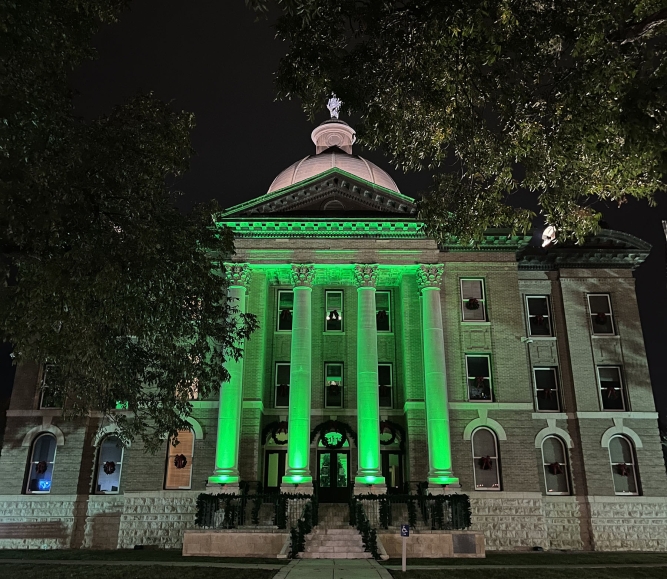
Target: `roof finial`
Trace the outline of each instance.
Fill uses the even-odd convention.
[[[328,100],[327,107],[330,113],[332,119],[339,119],[339,112],[341,107],[343,103],[341,100],[336,97],[335,93],[332,92],[331,98]]]

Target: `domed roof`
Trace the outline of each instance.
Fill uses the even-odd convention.
[[[316,146],[316,154],[308,156],[293,164],[279,174],[273,181],[267,193],[271,193],[309,179],[333,168],[337,168],[341,170],[384,188],[398,193],[399,189],[388,173],[373,163],[356,155],[352,155],[352,146],[356,139],[355,131],[345,123],[336,119],[331,119],[321,124],[313,130],[311,137]]]

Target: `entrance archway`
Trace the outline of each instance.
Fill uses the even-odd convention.
[[[317,473],[319,488],[319,501],[325,503],[345,503],[349,501],[350,493],[350,459],[349,442],[345,439],[340,447],[328,443],[328,439],[337,439],[336,435],[341,436],[340,433],[326,433],[319,442],[317,455],[318,463]]]

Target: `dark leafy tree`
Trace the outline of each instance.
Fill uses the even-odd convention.
[[[143,439],[148,449],[156,449],[165,436],[185,427],[193,393],[206,398],[229,378],[223,362],[243,354],[236,345],[255,328],[254,317],[235,315],[235,304],[227,302],[223,260],[233,252],[233,239],[228,231],[214,228],[215,205],[202,206],[185,215],[174,207],[175,194],[165,181],[186,171],[192,152],[190,134],[194,121],[191,114],[175,111],[151,95],[139,96],[105,116],[86,123],[74,116],[66,76],[81,62],[94,56],[91,40],[101,23],[113,22],[126,3],[122,0],[35,0],[20,2],[0,0],[0,321],[0,339],[13,343],[15,360],[50,364],[47,385],[53,396],[63,400],[68,417],[99,411],[120,425],[123,436]],[[117,406],[127,407],[127,412],[115,412]]]
[[[268,14],[272,4],[279,9],[277,35],[288,43],[288,54],[281,60],[277,80],[278,94],[284,98],[299,97],[311,117],[333,90],[343,100],[346,112],[358,114],[362,121],[356,126],[362,144],[384,150],[395,164],[405,169],[442,168],[420,206],[428,231],[442,239],[454,235],[465,241],[479,239],[486,228],[500,225],[522,231],[530,227],[534,212],[508,205],[508,196],[522,188],[534,193],[546,221],[557,228],[558,238],[579,240],[597,228],[601,215],[592,204],[599,199],[622,205],[630,197],[652,200],[656,191],[665,189],[663,178],[667,160],[667,63],[666,44],[667,2],[659,0],[245,0],[259,14]]]

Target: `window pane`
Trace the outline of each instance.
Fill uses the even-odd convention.
[[[47,435],[43,435],[38,438],[35,444],[33,458],[33,462],[37,462],[44,461],[48,463],[53,462],[55,456],[56,444],[55,436]]]
[[[294,295],[292,291],[279,291],[278,298],[278,313],[277,311],[278,319],[278,330],[284,331],[288,331],[292,329],[292,316]]]
[[[477,376],[489,377],[489,362],[488,357],[484,356],[467,356],[467,360],[468,376],[471,377],[479,377]]]
[[[379,385],[392,385],[391,376],[391,366],[387,365],[380,365],[378,368]]]
[[[495,457],[496,453],[495,446],[495,437],[488,429],[477,429],[474,434],[473,440],[475,456],[479,457],[486,456]]]
[[[340,311],[342,308],[342,292],[336,291],[327,291],[326,294],[327,303],[326,306],[327,310],[332,310],[334,309]]]
[[[343,301],[342,296],[342,292],[338,291],[328,291],[326,294],[326,331],[342,331],[343,318],[342,313]]]
[[[268,464],[267,487],[279,487],[279,453],[273,452],[275,453],[269,453],[268,458]]]
[[[545,474],[545,482],[546,492],[552,494],[568,494],[569,492],[566,470],[566,465],[554,462],[553,464],[545,464],[544,468]]]
[[[561,463],[565,463],[564,447],[560,440],[552,436],[549,436],[543,442],[543,449],[544,461],[547,465],[556,462]]]
[[[616,493],[620,493],[637,494],[637,484],[634,469],[632,465],[628,465],[625,470],[626,474],[621,474],[620,469],[623,467],[617,466],[613,467],[614,470],[613,475],[614,488]]]
[[[549,312],[548,313],[547,298],[545,297],[528,297],[527,300],[528,307],[528,311],[529,315],[537,315],[548,316]]]
[[[336,364],[327,364],[326,370],[327,380],[342,380],[342,365]]]
[[[560,409],[559,404],[559,398],[557,378],[555,369],[549,368],[545,369],[534,369],[536,394],[538,410],[543,411],[557,411]]]
[[[481,280],[462,280],[461,283],[462,299],[467,300],[471,298],[474,298],[479,300],[483,299],[482,282]]]
[[[601,397],[603,409],[610,410],[624,410],[624,399],[620,374],[620,369],[616,367],[599,367],[598,370],[600,378]]]
[[[589,296],[590,309],[592,314],[602,313],[609,314],[611,313],[610,302],[608,296],[604,295],[595,296],[594,294]]]
[[[376,291],[376,309],[381,310],[389,311],[390,307],[390,296],[389,292],[385,291]]]
[[[290,364],[281,364],[277,366],[277,384],[290,384]]]
[[[609,445],[610,456],[612,463],[622,463],[629,464],[633,462],[633,456],[632,449],[629,442],[625,438],[618,436],[611,438]]]
[[[384,331],[388,332],[391,331],[390,319],[391,315],[390,310],[390,293],[386,291],[376,292],[376,323],[377,331],[383,332]]]
[[[325,406],[330,407],[342,407],[343,396],[342,373],[342,365],[338,364],[327,364],[325,372]]]

